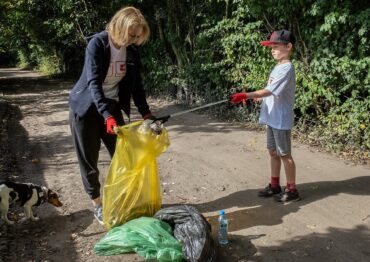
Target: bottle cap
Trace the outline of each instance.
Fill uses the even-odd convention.
[[[224,210],[220,210],[219,213],[221,215],[225,215],[225,211]]]

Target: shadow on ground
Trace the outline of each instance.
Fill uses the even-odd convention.
[[[304,183],[299,185],[300,194],[303,200],[297,202],[293,202],[287,205],[282,205],[275,202],[271,198],[266,199],[257,197],[258,189],[253,189],[236,192],[229,195],[209,202],[192,205],[202,212],[210,212],[219,210],[221,206],[225,209],[236,207],[245,209],[227,213],[230,223],[230,231],[236,231],[255,226],[264,225],[268,226],[281,224],[283,217],[291,213],[296,212],[303,206],[322,199],[340,194],[365,195],[370,195],[370,191],[368,187],[370,183],[370,176],[363,176],[341,181],[325,181],[309,183]],[[215,223],[217,216],[209,217],[211,222]],[[237,224],[232,222],[237,220]]]
[[[84,209],[68,215],[51,214],[46,216],[36,211],[41,218],[38,222],[26,221],[21,221],[14,225],[9,226],[1,222],[0,227],[2,233],[0,239],[0,253],[4,261],[51,261],[76,261],[77,254],[73,239],[73,234],[77,235],[85,230],[92,222],[93,216],[90,210]],[[68,254],[68,258],[62,255]]]
[[[66,261],[64,257],[58,257],[61,252],[69,254],[68,261],[75,261],[77,254],[72,237],[71,236],[72,232],[76,234],[85,230],[92,222],[93,217],[90,210],[83,210],[67,215],[62,215],[51,205],[46,204],[39,207],[34,208],[34,212],[40,216],[41,220],[36,222],[26,221],[21,218],[15,225],[9,226],[0,220],[0,261],[40,261],[40,259],[50,261]],[[34,159],[34,152],[41,152],[38,147],[50,146],[50,141],[46,138],[35,139],[31,141],[27,132],[20,123],[23,117],[20,107],[22,104],[22,99],[16,101],[16,106],[13,102],[0,97],[0,180],[4,180],[8,179],[18,182],[31,182],[36,184],[45,185],[44,170],[43,164]],[[22,93],[22,91],[13,86],[8,90],[4,90],[4,83],[2,80],[0,88],[1,91],[9,94]],[[65,145],[70,144],[70,139],[56,134],[54,139],[59,139],[61,145]],[[38,101],[25,96],[24,103],[37,103]],[[11,211],[17,214],[23,213],[23,209],[14,207]],[[29,81],[23,81],[21,86],[30,85]],[[62,153],[64,149],[60,147],[56,153]],[[46,91],[44,86],[41,86],[42,91]],[[65,110],[62,108],[55,108],[55,110]],[[48,115],[51,112],[41,112]],[[38,90],[37,87],[32,90]]]
[[[349,261],[364,262],[370,261],[370,252],[368,247],[370,246],[370,233],[369,228],[362,225],[359,225],[352,229],[332,228],[333,227],[327,229],[328,233],[312,233],[308,235],[296,237],[287,241],[283,241],[278,245],[273,245],[266,247],[259,248],[260,256],[264,258],[264,261],[300,261],[305,262],[314,261],[327,262],[325,261],[347,262]]]

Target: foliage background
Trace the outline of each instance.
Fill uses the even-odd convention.
[[[251,0],[129,0],[125,1],[77,0],[2,0],[0,4],[0,66],[13,65],[34,68],[52,74],[59,74],[77,77],[82,67],[86,35],[102,30],[117,9],[131,4],[142,10],[150,25],[151,31],[151,41],[142,48],[144,67],[144,81],[149,94],[173,99],[189,105],[195,105],[226,98],[230,94],[237,91],[249,91],[263,88],[274,63],[268,50],[259,45],[259,41],[264,40],[272,30],[284,28],[289,29],[296,35],[297,41],[293,60],[296,68],[297,86],[297,96],[295,105],[296,121],[295,131],[301,139],[329,150],[361,160],[368,160],[370,156],[370,97],[370,2],[366,0],[353,1],[345,0],[267,0],[263,1]],[[259,105],[250,104],[243,108],[217,108],[218,114],[229,119],[257,123]]]

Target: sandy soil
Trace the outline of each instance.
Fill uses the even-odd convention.
[[[370,261],[370,166],[357,166],[293,141],[293,155],[297,164],[298,186],[303,200],[287,205],[277,204],[271,199],[261,199],[256,196],[258,189],[265,186],[269,177],[269,161],[265,146],[265,132],[250,131],[241,125],[224,122],[203,114],[190,113],[170,120],[166,125],[171,141],[169,149],[158,158],[159,173],[162,187],[164,205],[191,204],[204,214],[212,224],[215,234],[217,211],[224,208],[230,221],[230,247],[219,249],[220,261],[357,261]],[[137,254],[130,254],[108,257],[98,257],[91,251],[96,242],[104,236],[106,230],[93,219],[91,203],[83,189],[69,130],[67,97],[72,83],[47,79],[32,72],[13,69],[0,69],[0,151],[0,178],[8,177],[14,180],[44,184],[58,192],[64,205],[61,209],[46,204],[34,210],[42,219],[37,222],[25,221],[20,210],[13,210],[19,221],[13,226],[7,226],[0,220],[0,261],[143,261]],[[159,115],[180,111],[182,108],[164,101],[150,99],[151,109]],[[103,182],[110,162],[106,149],[102,147],[99,164]]]

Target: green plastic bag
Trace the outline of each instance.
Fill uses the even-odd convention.
[[[130,221],[120,226],[115,227],[108,232],[94,247],[94,252],[98,255],[115,255],[125,253],[136,252],[145,259],[155,259],[159,261],[183,261],[182,246],[178,240],[173,237],[173,233],[171,227],[166,223],[157,219],[148,217],[142,217]]]

